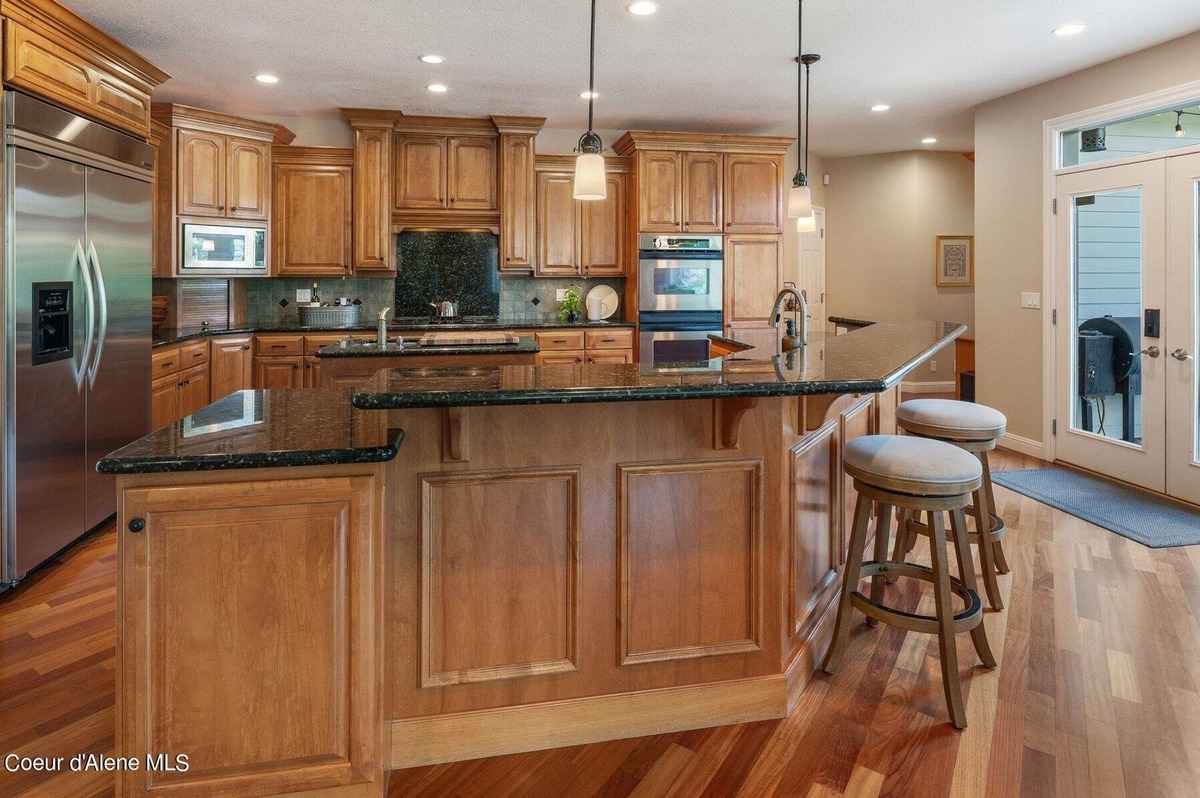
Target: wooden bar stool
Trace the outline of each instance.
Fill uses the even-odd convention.
[[[975,581],[963,510],[982,483],[982,467],[977,458],[950,443],[910,436],[875,435],[859,437],[846,445],[843,468],[852,479],[858,495],[833,637],[823,668],[830,675],[836,671],[847,644],[852,606],[868,618],[907,630],[938,635],[943,685],[952,724],[961,730],[967,725],[959,679],[955,634],[969,631],[979,658],[988,668],[996,666],[982,623],[983,612]],[[928,512],[930,518],[932,567],[886,559],[893,508],[910,513]],[[920,579],[934,584],[936,615],[926,616],[887,607],[882,603],[884,580],[892,574]],[[949,512],[960,577],[950,577],[943,513]],[[873,505],[876,509],[874,560],[863,562],[864,550]],[[872,579],[869,598],[858,591],[859,581],[866,576]],[[958,595],[964,606],[956,614],[951,595]]]
[[[975,519],[974,529],[969,530],[969,538],[979,549],[983,582],[991,607],[998,611],[1004,608],[996,573],[1005,574],[1010,571],[1001,542],[1007,531],[1003,520],[997,513],[988,455],[996,447],[1006,428],[1006,417],[995,409],[975,403],[940,399],[916,399],[903,402],[897,410],[897,423],[907,434],[948,442],[973,454],[979,459],[982,469],[982,486],[974,493],[974,503],[968,509]],[[903,560],[905,554],[913,548],[917,534],[929,535],[929,523],[923,524],[903,514],[898,521],[898,533],[892,559]],[[984,529],[989,530],[982,539],[978,531]],[[981,522],[986,517],[990,523]]]

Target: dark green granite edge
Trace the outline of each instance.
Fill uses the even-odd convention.
[[[572,323],[550,320],[523,320],[501,319],[497,322],[402,324],[389,324],[388,330],[389,334],[417,331],[441,330],[452,331],[528,330],[579,329],[633,329],[637,323],[626,321],[583,321]],[[374,324],[362,324],[351,327],[320,327],[304,326],[298,324],[250,324],[204,330],[192,329],[182,332],[155,336],[151,345],[155,348],[203,338],[212,338],[230,335],[283,333],[345,334],[375,332],[378,327]]]
[[[420,345],[414,343],[406,344],[402,349],[390,344],[385,350],[363,345],[342,347],[336,344],[323,347],[316,352],[316,356],[320,358],[418,357],[471,355],[538,354],[540,347],[532,336],[521,336],[517,344]]]
[[[855,380],[851,381],[809,381],[785,383],[748,383],[664,386],[583,388],[548,389],[542,390],[453,392],[449,391],[389,393],[356,392],[351,400],[355,408],[366,410],[408,409],[445,407],[504,406],[593,403],[634,401],[656,401],[748,397],[779,397],[837,393],[879,393],[890,387],[885,380]]]
[[[122,457],[119,450],[99,461],[95,469],[103,474],[119,475],[291,467],[381,463],[393,460],[397,455],[405,434],[402,429],[389,430],[390,443],[384,446],[309,450],[284,450],[234,454],[215,453],[190,456],[170,456]]]
[[[905,377],[933,355],[940,351],[962,335],[968,330],[967,326],[960,324],[952,332],[947,334],[936,343],[929,347],[924,351],[896,369],[884,378],[885,390],[899,384]]]

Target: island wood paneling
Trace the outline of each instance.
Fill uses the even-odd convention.
[[[841,424],[839,448],[839,459],[847,444],[856,438],[873,432],[873,398],[867,395],[841,413]],[[840,527],[841,537],[838,548],[841,559],[840,564],[845,561],[848,538],[847,532],[852,526],[854,510],[857,499],[857,493],[853,486],[853,479],[843,473],[842,507],[843,511]]]
[[[688,463],[660,463],[618,467],[618,550],[621,586],[620,603],[621,661],[623,665],[758,651],[760,647],[762,589],[761,568],[763,505],[761,459]]]
[[[839,421],[834,418],[806,436],[790,450],[791,499],[789,577],[789,632],[797,644],[807,638],[832,599],[838,584],[840,555],[839,506],[840,461],[838,457]]]
[[[122,608],[118,648],[122,703],[118,708],[117,753],[188,753],[187,772],[139,770],[122,774],[121,795],[252,796],[380,782],[379,649],[381,548],[377,479],[368,474],[270,480],[270,472],[258,472],[259,482],[227,481],[182,486],[156,485],[154,476],[122,480],[121,529],[133,518],[145,519],[144,532],[121,532],[119,556]]]
[[[471,472],[426,476],[422,481],[421,686],[430,687],[574,671],[577,665],[580,499],[579,468],[485,472]]]

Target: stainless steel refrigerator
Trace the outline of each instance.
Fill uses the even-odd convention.
[[[5,259],[4,264],[5,343],[4,530],[6,544],[0,587],[9,586],[116,511],[114,480],[94,470],[99,457],[147,433],[150,419],[152,150],[145,142],[23,94],[4,92]]]

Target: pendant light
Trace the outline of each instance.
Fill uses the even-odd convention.
[[[580,137],[577,148],[578,154],[575,166],[573,196],[576,200],[595,201],[606,199],[606,190],[607,186],[605,162],[602,155],[603,145],[601,138],[593,131],[593,105],[595,96],[594,83],[596,12],[596,0],[591,0],[591,28],[589,52],[588,125],[587,132]]]
[[[797,169],[788,198],[788,217],[797,219],[797,230],[804,231],[815,229],[815,219],[813,215],[811,194],[807,174],[809,103],[810,67],[820,59],[820,55],[804,53],[802,44],[803,0],[798,0],[799,13],[798,28],[797,86]]]

